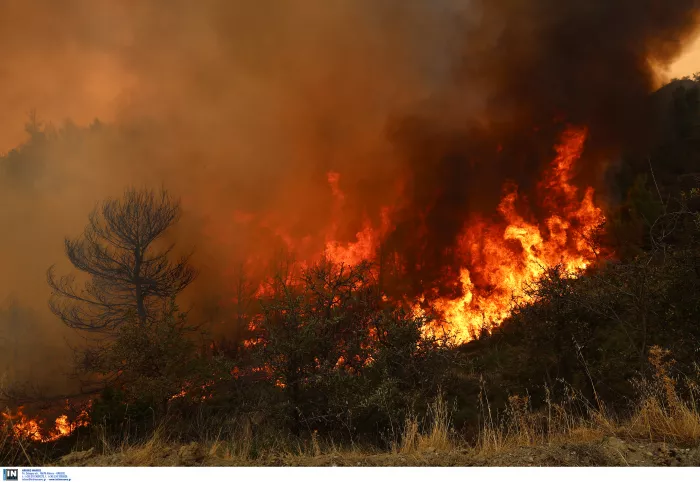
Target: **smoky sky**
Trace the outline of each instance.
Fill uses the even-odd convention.
[[[486,1],[472,1],[463,25],[462,46],[450,86],[436,93],[423,111],[397,118],[392,132],[412,175],[407,192],[407,200],[391,242],[410,261],[406,264],[419,292],[435,284],[446,295],[454,287],[463,260],[455,256],[456,239],[473,216],[495,214],[504,183],[515,180],[521,193],[535,201],[535,188],[545,166],[552,160],[558,137],[567,125],[586,126],[589,133],[585,154],[577,173],[578,183],[600,187],[603,170],[625,150],[644,151],[655,130],[655,113],[648,95],[659,86],[665,70],[696,31],[699,2],[686,0],[671,3],[655,0],[592,0],[572,1],[538,0]]]
[[[417,284],[433,282],[456,262],[449,250],[472,212],[491,213],[506,179],[516,179],[526,191],[547,158],[560,127],[553,118],[590,126],[591,151],[609,154],[644,131],[644,99],[695,30],[697,1],[662,1],[448,0],[413,2],[398,0],[310,0],[306,1],[156,0],[0,0],[0,99],[3,110],[0,126],[0,224],[0,298],[14,309],[1,320],[30,319],[32,338],[47,349],[12,354],[17,363],[40,367],[70,333],[48,312],[45,272],[54,263],[59,273],[71,271],[62,252],[64,236],[78,237],[95,202],[121,193],[128,186],[165,186],[181,199],[184,215],[173,236],[184,251],[193,248],[201,277],[192,287],[191,301],[220,306],[241,266],[269,258],[279,249],[293,246],[299,258],[319,253],[331,228],[340,241],[351,241],[367,219],[378,227],[382,208],[390,207],[395,227],[388,244],[419,270],[412,274]],[[327,183],[328,171],[339,172],[344,201],[339,205]],[[33,111],[46,132],[30,139],[23,127]],[[61,378],[30,370],[38,380]],[[51,366],[71,363],[56,356]]]

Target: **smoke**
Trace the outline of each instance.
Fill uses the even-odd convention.
[[[341,222],[351,234],[352,224],[388,199],[382,183],[396,177],[398,162],[384,131],[389,114],[402,111],[446,81],[449,65],[448,51],[454,30],[446,27],[453,10],[449,1],[407,6],[403,1],[316,0],[293,5],[283,1],[231,2],[226,0],[184,1],[75,0],[58,3],[48,0],[30,2],[2,1],[0,51],[4,60],[0,75],[0,99],[4,109],[0,135],[0,149],[9,152],[0,162],[0,223],[5,229],[0,241],[0,298],[24,308],[10,318],[16,323],[18,317],[43,328],[31,336],[36,349],[15,355],[6,362],[45,367],[48,347],[60,347],[71,334],[45,309],[49,291],[45,282],[45,270],[56,262],[59,274],[71,270],[63,253],[63,238],[79,236],[96,202],[119,194],[129,185],[165,186],[182,199],[185,214],[175,234],[182,249],[196,248],[195,262],[203,274],[190,293],[195,301],[212,298],[214,305],[226,298],[238,265],[250,259],[264,259],[292,241],[300,241],[299,257],[323,248],[323,232],[334,222],[333,197],[327,183],[327,171],[342,172],[341,187],[349,193],[347,211],[356,214]],[[36,382],[63,385],[59,376],[42,376],[38,368]],[[29,126],[30,137],[21,129],[35,108],[38,121]],[[70,356],[54,358],[52,364],[69,370]],[[15,332],[7,316],[5,331]]]
[[[450,248],[473,212],[491,213],[506,179],[516,179],[523,190],[531,188],[543,160],[550,159],[557,118],[589,126],[594,155],[610,154],[644,130],[644,98],[657,84],[655,73],[666,68],[696,25],[696,1],[626,1],[471,1],[335,0],[233,2],[226,0],[185,1],[73,0],[63,2],[3,0],[0,21],[0,100],[4,110],[0,128],[0,149],[9,152],[0,161],[0,225],[6,228],[0,239],[0,294],[22,307],[6,319],[31,318],[33,345],[57,347],[71,334],[46,309],[45,269],[56,262],[59,274],[70,270],[62,251],[62,238],[79,235],[95,203],[132,185],[165,186],[182,199],[185,215],[175,234],[182,249],[196,248],[194,261],[203,273],[189,295],[193,303],[222,305],[239,270],[259,266],[277,250],[292,247],[300,258],[321,252],[331,227],[339,241],[351,241],[366,220],[379,227],[383,207],[391,207],[395,229],[388,244],[403,255],[417,285],[434,283],[457,263]],[[14,362],[40,367],[47,361],[40,349],[13,355]],[[340,207],[327,180],[328,172],[337,172],[344,201]],[[30,124],[30,138],[21,127],[34,108],[45,129]],[[54,365],[69,367],[70,357],[56,357]],[[34,370],[36,380],[46,383],[49,376]]]
[[[461,56],[452,85],[436,93],[423,111],[396,122],[394,136],[402,147],[413,177],[407,191],[408,200],[392,240],[397,249],[407,255],[410,278],[418,281],[415,290],[419,293],[435,285],[443,295],[453,295],[462,261],[454,249],[463,227],[478,215],[491,216],[502,196],[504,183],[515,180],[521,193],[532,198],[530,207],[541,221],[546,216],[536,204],[534,189],[546,164],[554,157],[553,147],[566,123],[589,128],[585,158],[577,177],[578,184],[601,187],[601,177],[607,164],[617,159],[623,149],[645,152],[655,128],[649,94],[661,85],[663,75],[693,33],[698,23],[698,1],[682,0],[672,4],[656,0],[587,0],[562,2],[557,0],[487,1],[472,1],[464,25]]]

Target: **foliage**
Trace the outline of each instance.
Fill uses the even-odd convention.
[[[268,380],[277,386],[280,395],[266,411],[285,413],[287,425],[293,433],[320,431],[353,437],[359,434],[376,434],[388,429],[414,406],[430,399],[451,376],[450,366],[454,359],[449,340],[422,336],[422,329],[428,320],[410,315],[384,301],[372,277],[372,267],[368,264],[353,266],[339,265],[326,260],[303,271],[298,279],[277,277],[263,306],[253,358],[269,375]]]
[[[206,377],[205,369],[206,365],[199,353],[193,335],[197,334],[196,329],[188,326],[186,316],[177,312],[175,304],[171,303],[169,309],[158,318],[143,324],[133,318],[122,323],[116,337],[82,352],[79,367],[86,373],[100,375],[103,380],[108,380],[111,388],[107,397],[102,396],[102,401],[108,405],[115,402],[147,407],[153,416],[165,414],[168,407],[168,401],[182,392],[185,386],[197,387],[203,384]],[[92,415],[98,418],[102,417],[98,410]]]

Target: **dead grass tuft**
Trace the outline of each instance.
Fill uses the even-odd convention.
[[[401,442],[398,448],[398,453],[405,455],[432,451],[447,452],[454,449],[455,445],[451,436],[451,418],[449,410],[443,396],[440,394],[430,406],[428,412],[429,425],[427,431],[421,433],[419,420],[414,416],[407,418],[405,425]]]
[[[700,443],[700,408],[697,403],[698,391],[697,385],[687,378],[684,383],[688,390],[690,400],[683,400],[678,393],[679,380],[670,375],[674,362],[669,351],[656,346],[650,349],[649,360],[655,371],[652,381],[644,380],[637,383],[641,398],[638,409],[628,424],[626,430],[630,436],[645,438],[651,441],[660,441],[686,445],[695,445]]]

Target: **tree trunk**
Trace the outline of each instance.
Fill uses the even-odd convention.
[[[135,259],[134,272],[135,293],[137,308],[137,312],[140,324],[144,325],[146,321],[146,313],[144,299],[140,274],[143,258],[139,249],[138,248],[134,250]]]

